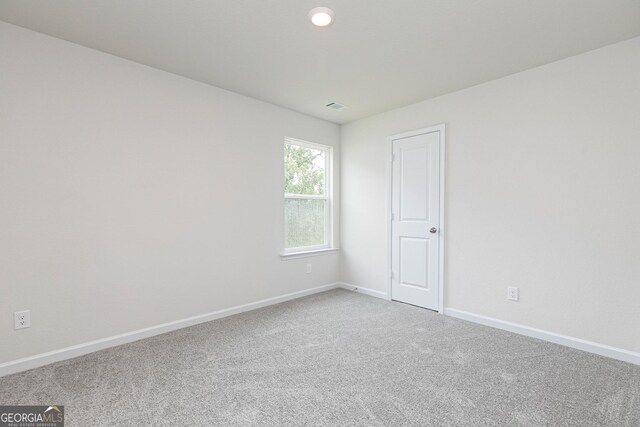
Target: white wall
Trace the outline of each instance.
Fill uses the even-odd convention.
[[[17,27],[0,22],[0,363],[10,360],[338,281],[338,254],[281,262],[282,236],[283,142],[285,135],[333,146],[339,163],[339,126]],[[13,311],[31,309],[32,328],[13,331]],[[313,263],[313,274],[305,274],[308,262]]]
[[[387,166],[386,136],[439,123],[447,123],[445,306],[633,351],[640,351],[640,37],[618,44],[441,97],[348,124],[342,127],[342,243],[341,280],[355,285],[386,292],[387,216]],[[506,301],[506,286],[519,286],[521,302]]]

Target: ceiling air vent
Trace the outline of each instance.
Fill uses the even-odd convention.
[[[344,105],[337,102],[331,102],[327,104],[326,103],[325,107],[337,111],[341,111],[347,108],[349,108],[348,107]]]

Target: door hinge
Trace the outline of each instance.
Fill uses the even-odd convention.
[[[395,162],[396,157],[395,153],[392,153],[391,160],[392,163]]]
[[[394,214],[395,213],[390,213],[390,220],[393,221],[395,217]]]
[[[394,273],[392,270],[390,273],[390,278],[393,279],[394,277]]]

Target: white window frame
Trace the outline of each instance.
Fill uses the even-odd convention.
[[[325,181],[324,185],[325,191],[325,195],[321,196],[315,195],[284,194],[284,202],[288,199],[321,200],[325,200],[325,230],[324,244],[310,246],[290,248],[286,248],[286,231],[283,234],[283,255],[288,256],[294,255],[309,254],[333,250],[333,216],[332,212],[333,178],[333,147],[293,138],[285,137],[284,145],[290,144],[325,152]],[[284,214],[284,203],[283,206],[283,220],[286,221]],[[283,222],[283,230],[286,230],[286,226]]]

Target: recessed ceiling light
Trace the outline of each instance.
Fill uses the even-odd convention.
[[[332,23],[334,16],[334,11],[327,7],[316,7],[310,11],[308,16],[313,24],[319,27],[325,27]]]

